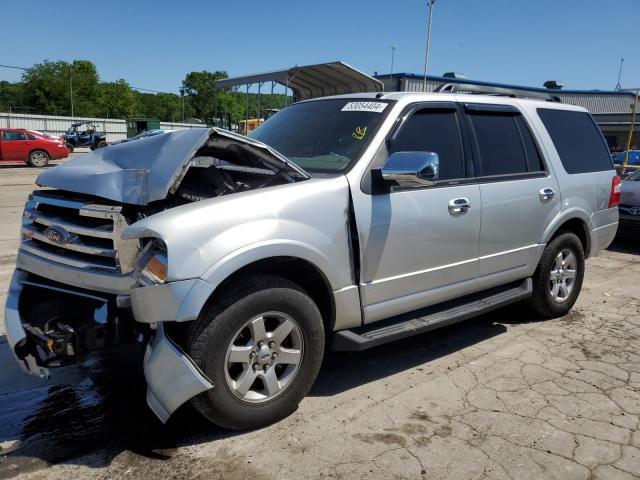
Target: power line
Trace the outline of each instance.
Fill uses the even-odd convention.
[[[129,87],[135,90],[138,90],[153,93],[162,93],[171,94],[172,92],[157,91],[157,90],[150,89],[129,85]],[[23,67],[11,65],[0,64],[1,69],[2,68],[8,68],[21,70],[25,71],[29,69],[25,67]],[[117,82],[112,82],[106,81],[104,82],[99,82],[102,83],[110,84],[114,84]],[[174,93],[174,95],[178,95],[176,94]]]
[[[27,71],[27,68],[23,67],[8,65],[6,65],[0,64],[0,67],[16,69],[23,70]]]

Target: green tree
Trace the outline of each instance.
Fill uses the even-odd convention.
[[[159,93],[155,94],[135,92],[138,99],[138,109],[139,115],[158,118],[163,121],[178,122],[182,121],[182,98],[178,95],[170,93]],[[191,105],[189,99],[185,99],[185,118],[193,117],[195,114]]]
[[[99,94],[97,100],[97,112],[101,117],[114,118],[128,118],[137,114],[138,110],[138,104],[136,95],[125,80],[121,79],[110,83],[103,83],[99,85]]]
[[[90,116],[96,114],[96,100],[99,79],[95,65],[87,60],[76,60],[72,63],[61,61],[53,62],[46,59],[43,63],[37,64],[25,71],[22,80],[24,87],[24,102],[32,108],[48,114],[71,115],[71,91],[73,88],[74,115],[79,116]]]
[[[29,107],[25,107],[24,98],[24,86],[21,82],[12,83],[5,81],[0,81],[0,111],[12,111],[22,113],[30,111]]]
[[[185,79],[182,83],[182,89],[185,95],[190,96],[190,103],[194,111],[195,117],[205,121],[213,117],[216,106],[216,100],[218,92],[216,82],[221,79],[228,78],[226,71],[216,71],[214,72],[202,71],[200,72],[191,72],[186,75]]]

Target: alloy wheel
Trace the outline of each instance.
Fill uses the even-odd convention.
[[[302,332],[297,322],[287,314],[280,312],[266,312],[250,319],[237,331],[227,349],[225,360],[225,376],[228,387],[238,399],[251,403],[261,403],[272,399],[286,389],[295,378],[302,360],[303,350],[303,339]]]
[[[550,275],[550,289],[551,297],[556,303],[561,303],[567,300],[573,290],[575,284],[577,272],[577,260],[573,251],[569,249],[563,249],[556,256]]]

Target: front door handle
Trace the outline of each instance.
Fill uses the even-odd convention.
[[[468,198],[460,198],[454,199],[449,201],[448,206],[449,213],[454,216],[462,215],[467,213],[470,209],[471,205]]]
[[[542,202],[545,202],[549,201],[554,198],[555,194],[555,192],[552,188],[546,187],[548,188],[544,188],[539,191],[539,197]]]

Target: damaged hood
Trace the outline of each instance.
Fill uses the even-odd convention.
[[[138,205],[143,205],[166,198],[168,192],[200,148],[209,141],[222,142],[228,144],[236,144],[253,157],[295,178],[310,178],[306,172],[269,146],[238,134],[216,128],[194,128],[170,132],[139,140],[98,149],[41,173],[35,182],[40,186],[48,187],[110,199],[117,202]]]

